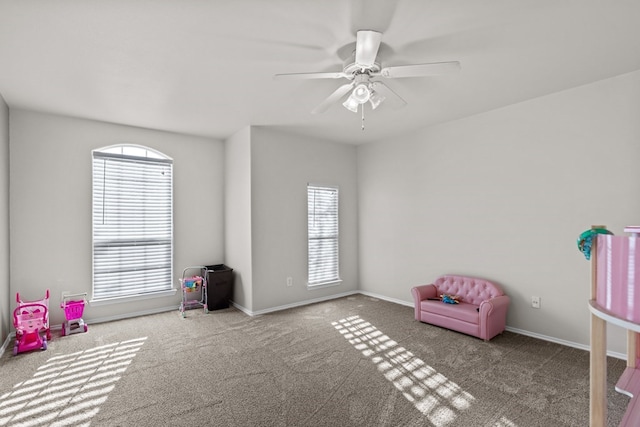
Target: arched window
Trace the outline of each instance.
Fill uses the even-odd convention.
[[[154,150],[142,146],[126,145],[115,145],[93,151],[93,301],[107,300],[116,298],[151,295],[172,290],[173,221],[172,214],[172,159]]]

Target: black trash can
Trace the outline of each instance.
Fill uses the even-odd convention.
[[[224,309],[229,307],[229,302],[232,298],[233,286],[233,269],[223,264],[205,266],[207,270],[207,306],[208,310],[217,310]]]

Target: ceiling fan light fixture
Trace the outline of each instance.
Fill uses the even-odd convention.
[[[363,83],[356,85],[351,95],[355,101],[359,103],[359,104],[363,104],[370,100],[371,92],[367,85]]]
[[[371,93],[369,101],[373,110],[374,110],[385,100],[384,96],[374,91],[371,91]]]
[[[342,105],[347,109],[352,112],[357,113],[358,111],[358,106],[361,104],[355,99],[354,98],[352,93]]]

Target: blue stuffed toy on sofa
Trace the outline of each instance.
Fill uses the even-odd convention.
[[[459,302],[459,297],[446,294],[442,294],[444,295],[441,295],[442,302],[449,304],[458,304]]]

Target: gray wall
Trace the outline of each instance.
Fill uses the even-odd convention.
[[[11,289],[11,296],[18,292],[26,299],[41,299],[47,287],[51,290],[51,324],[64,322],[63,310],[57,309],[62,291],[92,293],[92,244],[91,203],[92,191],[91,150],[113,144],[126,143],[148,146],[174,159],[174,274],[176,281],[186,266],[216,263],[223,260],[224,251],[223,238],[223,177],[224,147],[222,141],[12,109],[10,116],[10,139]],[[174,296],[123,303],[87,307],[84,316],[88,321],[158,311],[177,306],[181,295],[178,291]]]
[[[357,227],[357,193],[356,148],[349,145],[330,143],[258,127],[251,127],[251,209],[252,281],[253,303],[250,309],[255,312],[358,290]],[[340,270],[342,281],[341,285],[314,290],[307,290],[307,186],[309,182],[319,184],[337,185],[340,190],[339,208],[340,242]],[[286,277],[293,278],[293,286],[286,287]]]
[[[9,248],[9,172],[10,168],[9,161],[9,108],[0,94],[0,348],[5,341],[8,335],[12,330],[13,324],[11,320],[13,305],[10,289]]]
[[[577,236],[594,224],[604,224],[617,234],[623,234],[624,225],[640,224],[640,119],[640,71],[442,125],[379,143],[360,146],[358,150],[360,224],[360,289],[411,303],[410,288],[428,282],[444,273],[467,274],[491,279],[503,285],[512,300],[507,322],[510,327],[583,345],[589,345],[589,325],[590,265],[576,247]],[[621,353],[626,351],[624,336],[621,330],[611,326],[609,350]],[[542,297],[541,309],[532,309],[530,301],[532,295]]]
[[[226,142],[11,109],[0,101],[0,207],[0,233],[8,234],[8,212],[11,216],[11,259],[5,237],[0,262],[5,264],[0,290],[11,302],[18,290],[27,299],[37,299],[50,287],[54,308],[62,291],[91,291],[91,149],[118,143],[147,145],[174,158],[175,224],[175,277],[188,265],[225,262],[236,270],[235,301],[253,313],[301,303],[359,289],[410,305],[410,288],[444,273],[468,274],[492,279],[503,285],[513,300],[508,319],[508,327],[560,341],[589,345],[589,264],[575,247],[578,234],[593,224],[606,224],[619,235],[625,225],[640,223],[640,178],[636,162],[640,154],[640,71],[379,142],[356,147],[300,137],[260,127],[245,128]],[[337,184],[341,192],[341,286],[313,291],[306,290],[306,183]],[[169,298],[117,305],[89,307],[85,317],[101,319],[170,308],[178,304],[178,294]],[[4,338],[11,331],[9,305],[4,297],[0,306],[0,332]],[[624,332],[610,326],[610,351],[625,352]],[[530,296],[542,297],[542,309],[531,309]],[[63,322],[62,312],[53,309],[52,324]],[[293,277],[293,287],[286,287],[286,277]]]
[[[234,282],[233,301],[240,306],[250,310],[253,305],[252,294],[252,278],[251,199],[251,127],[246,127],[225,141],[225,194],[224,198],[225,220],[225,261],[234,271]]]

